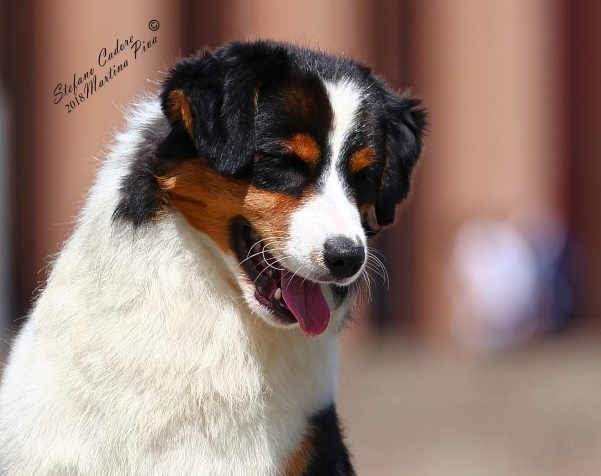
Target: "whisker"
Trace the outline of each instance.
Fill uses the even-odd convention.
[[[386,257],[385,253],[381,250],[377,248],[368,246],[368,253],[378,255],[381,256],[385,261]]]
[[[300,271],[306,266],[302,265],[300,267],[296,269],[297,270],[293,272],[289,270],[285,270],[285,274],[289,275],[291,274],[292,275],[291,279],[292,279],[297,276]],[[306,277],[303,277],[302,284],[300,285],[304,285],[305,281],[310,278]]]
[[[262,254],[263,254],[263,251],[260,251],[258,252],[248,256],[243,260],[238,263],[238,267],[239,266],[245,262],[253,258]]]
[[[274,247],[270,246],[270,243],[277,243],[277,238],[271,238],[263,238],[254,243],[250,248],[246,258],[239,262],[238,265],[239,266],[245,262],[259,255],[263,255],[263,259],[269,264],[270,264],[265,257],[265,252],[276,251],[282,251],[285,249],[282,247]],[[255,246],[259,245],[264,242],[262,247],[260,251],[253,254],[251,254],[252,250]],[[267,240],[273,240],[270,242]]]
[[[383,282],[389,290],[389,282],[390,284],[389,274],[382,260],[381,260],[376,256],[372,254],[368,258],[368,262],[366,263],[366,267],[377,274],[382,278]]]
[[[267,267],[260,271],[253,281],[253,285],[256,285],[256,282],[263,273],[269,269]]]
[[[371,302],[372,298],[371,290],[371,286],[372,278],[368,273],[365,272],[361,275],[358,289],[360,294],[359,299],[363,300],[367,299],[367,302]]]
[[[238,266],[248,260],[251,259],[256,256],[263,252],[264,246],[261,251],[253,254],[251,256],[252,249],[256,246],[260,244],[262,242],[267,240],[267,238],[263,238],[254,243],[251,247],[250,245],[246,258],[239,263]]]
[[[379,276],[384,280],[386,280],[386,275],[382,272],[381,268],[374,264],[370,263],[366,263],[366,269],[375,273]]]
[[[372,300],[372,283],[375,287],[376,284],[374,279],[370,275],[366,275],[367,278],[366,283],[367,281],[368,296],[370,303]]]

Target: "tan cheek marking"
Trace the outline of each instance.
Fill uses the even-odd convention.
[[[299,446],[293,454],[287,465],[283,476],[302,476],[305,472],[310,462],[313,452],[314,439],[312,433],[307,433]]]
[[[242,214],[244,201],[250,185],[230,178],[226,178],[209,168],[202,159],[194,159],[176,163],[162,176],[157,178],[166,200],[180,211],[194,228],[209,235],[222,250],[229,252],[231,248],[230,241],[230,225],[233,218]]]
[[[208,167],[201,158],[174,163],[158,180],[165,201],[178,209],[193,227],[210,236],[224,252],[231,252],[231,235],[230,224],[235,217],[242,216],[246,218],[277,255],[281,253],[280,249],[289,238],[289,228],[291,216],[306,200],[311,198],[311,193],[307,192],[301,197],[293,197],[280,193],[263,190],[247,183],[224,177]]]
[[[169,110],[168,114],[171,121],[182,121],[186,129],[192,138],[194,136],[193,125],[193,118],[189,102],[183,91],[178,89],[179,90],[174,90],[169,93]]]
[[[299,158],[303,161],[311,165],[317,164],[320,154],[319,147],[313,138],[306,134],[296,134],[286,142],[289,149]]]
[[[358,173],[366,169],[372,164],[375,159],[375,152],[373,148],[368,146],[358,151],[353,154],[350,160],[350,171],[353,173]]]
[[[245,199],[242,215],[247,218],[253,227],[256,228],[260,236],[265,240],[264,244],[268,245],[274,251],[276,255],[281,254],[281,249],[289,239],[289,231],[290,221],[293,213],[300,208],[309,194],[298,197],[289,196],[281,193],[267,191],[251,186]]]

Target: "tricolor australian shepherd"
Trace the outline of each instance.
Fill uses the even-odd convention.
[[[125,131],[119,134],[94,184],[72,235],[55,262],[47,283],[12,350],[0,391],[0,473],[4,476],[110,476],[353,475],[354,471],[342,437],[334,403],[337,356],[336,339],[369,267],[369,238],[394,220],[395,207],[407,194],[412,170],[420,153],[425,114],[418,100],[396,95],[366,67],[349,60],[278,43],[261,41],[231,44],[180,62],[169,71],[158,98],[141,101],[129,116]]]

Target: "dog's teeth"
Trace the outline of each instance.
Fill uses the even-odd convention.
[[[279,301],[282,297],[282,292],[281,288],[277,288],[274,294],[274,298]]]

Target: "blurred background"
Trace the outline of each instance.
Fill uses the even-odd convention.
[[[339,386],[340,409],[359,475],[601,475],[601,215],[598,204],[601,182],[601,2],[561,0],[273,0],[173,1],[143,0],[91,2],[24,0],[0,1],[0,323],[3,353],[43,283],[51,256],[60,249],[114,131],[122,127],[122,111],[140,94],[156,92],[162,75],[177,58],[228,41],[262,37],[290,41],[352,57],[368,64],[398,90],[410,89],[428,105],[431,125],[410,201],[395,225],[376,245],[385,252],[389,280],[380,286],[342,342],[343,368]],[[102,84],[81,103],[73,93],[61,97],[92,69]]]

